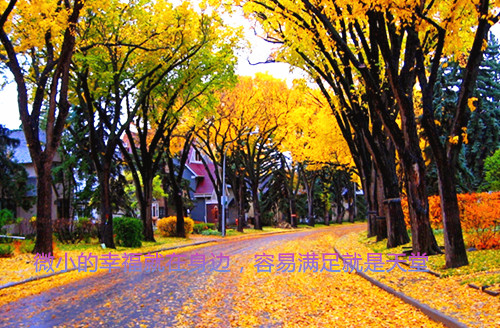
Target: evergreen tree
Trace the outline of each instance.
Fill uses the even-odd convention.
[[[493,154],[500,145],[500,44],[493,34],[490,34],[489,43],[483,57],[474,93],[474,101],[469,104],[474,110],[471,115],[467,128],[467,142],[462,148],[458,163],[456,180],[458,192],[467,192],[477,190],[483,182],[484,178],[483,168],[485,159]],[[435,94],[435,116],[439,123],[443,138],[447,135],[453,119],[453,111],[458,99],[457,91],[462,81],[463,69],[460,62],[450,61],[442,64],[440,78],[436,85]],[[431,160],[427,173],[429,194],[438,194],[437,172],[435,164]],[[425,150],[427,158],[431,158],[430,148]]]
[[[0,124],[0,209],[8,209],[15,213],[16,207],[19,206],[26,210],[30,208],[33,204],[33,200],[25,196],[31,188],[27,183],[28,175],[23,165],[16,162],[14,158],[14,150],[19,144],[19,140],[11,138],[10,135],[11,131]]]

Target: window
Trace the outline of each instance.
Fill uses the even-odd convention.
[[[200,153],[198,151],[194,151],[193,158],[193,162],[202,162],[202,159]]]

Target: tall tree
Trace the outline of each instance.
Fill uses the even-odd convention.
[[[215,13],[211,16],[203,15],[189,25],[190,29],[196,29],[194,23],[198,23],[198,44],[185,54],[186,60],[182,63],[173,67],[163,80],[141,103],[133,125],[126,128],[125,132],[128,140],[128,145],[119,145],[131,171],[136,187],[136,192],[140,207],[144,229],[143,233],[145,240],[154,241],[151,211],[153,178],[160,170],[171,136],[168,132],[174,129],[188,109],[201,115],[208,110],[207,106],[213,102],[213,93],[232,81],[235,61],[233,51],[236,45],[237,31],[223,27],[219,17]]]
[[[314,19],[310,21],[290,10],[283,10],[284,5],[278,2],[278,6],[272,9],[261,2],[255,6],[249,6],[249,10],[257,12],[257,18],[266,21],[267,40],[284,45],[274,57],[278,60],[284,60],[309,72],[316,80],[332,108],[335,117],[350,150],[359,172],[371,211],[387,217],[387,222],[390,232],[388,240],[389,248],[409,241],[404,224],[401,204],[395,203],[387,208],[378,202],[385,199],[398,199],[399,193],[395,165],[394,147],[388,139],[387,129],[383,129],[382,123],[375,110],[378,106],[375,97],[369,95],[369,90],[362,87],[354,90],[353,86],[364,85],[356,73],[356,69],[349,65],[349,58],[344,50],[334,47],[320,23]],[[349,35],[353,35],[354,28],[347,29],[348,23],[340,18],[338,24],[342,34],[340,38],[346,43]],[[365,42],[355,42],[356,46],[363,45],[372,63],[379,59],[376,51],[371,51]],[[374,216],[370,216],[368,227],[370,235],[376,234]],[[374,76],[380,76],[380,66],[371,64],[370,69]],[[391,104],[386,104],[384,108],[390,108],[391,115],[397,116],[396,108]],[[286,28],[281,24],[285,21],[289,21],[293,24],[297,24],[297,28]],[[336,93],[336,97],[332,96],[324,82]],[[382,188],[375,187],[377,180]]]
[[[300,39],[310,42],[321,49],[323,40],[329,53],[342,52],[333,57],[343,59],[342,66],[349,66],[358,72],[361,82],[373,104],[375,110],[398,152],[405,171],[410,207],[414,251],[429,253],[439,252],[428,221],[428,204],[425,185],[425,169],[419,143],[415,119],[416,99],[421,101],[424,113],[422,124],[427,133],[440,174],[440,193],[445,221],[445,241],[447,266],[459,266],[467,263],[460,225],[453,175],[449,174],[450,165],[456,165],[457,150],[460,146],[462,129],[467,118],[467,103],[477,74],[483,42],[490,25],[498,20],[498,14],[493,7],[489,9],[489,0],[481,1],[477,7],[466,1],[458,1],[442,6],[435,2],[424,3],[408,2],[403,5],[387,2],[375,2],[370,5],[336,2],[328,6],[304,0],[294,3],[285,3],[278,1],[270,1],[271,5],[258,3],[272,14],[278,12],[300,32],[311,31],[311,26],[320,26],[309,37],[299,34]],[[432,98],[437,72],[443,53],[458,53],[458,43],[449,41],[454,33],[473,41],[463,81],[452,131],[444,146],[440,142],[435,130],[435,124],[432,114]],[[391,101],[395,104],[401,120],[401,126],[387,108],[392,108]],[[413,88],[417,81],[420,85],[421,95],[420,100]],[[463,14],[472,19],[463,19],[463,15],[459,17],[456,8],[463,8]],[[373,74],[374,67],[384,68],[383,74]],[[384,84],[380,76],[385,76],[388,83]],[[379,65],[381,57],[384,65]]]
[[[205,122],[197,134],[197,148],[208,156],[216,166],[216,171],[210,177],[216,189],[216,193],[220,204],[222,195],[222,168],[225,155],[240,151],[239,155],[245,170],[245,179],[251,191],[255,225],[256,229],[261,229],[260,193],[263,185],[267,182],[266,178],[272,173],[270,169],[274,164],[270,156],[266,156],[274,151],[279,140],[273,140],[277,127],[285,122],[287,114],[298,100],[284,82],[271,77],[265,74],[258,74],[254,79],[247,77],[240,77],[239,82],[234,89],[220,92],[220,102],[213,114],[205,118]]]
[[[500,47],[497,40],[491,32],[489,39],[488,46],[483,56],[484,58],[479,69],[477,84],[471,102],[471,110],[470,119],[464,132],[464,145],[460,153],[457,164],[456,181],[458,191],[463,193],[477,190],[482,183],[484,178],[483,167],[485,158],[491,155],[500,145]],[[439,75],[434,92],[434,110],[435,119],[440,122],[437,125],[442,141],[449,135],[455,112],[455,106],[458,100],[458,95],[456,91],[460,86],[465,67],[464,58],[460,57],[458,61],[448,57],[442,64],[439,70]],[[431,184],[430,189],[432,193],[438,194],[438,184],[436,164],[432,161],[429,169],[430,173],[429,180]],[[433,155],[430,151],[429,158]]]
[[[0,29],[0,40],[4,49],[0,56],[2,63],[11,71],[17,86],[19,111],[24,133],[37,174],[37,215],[36,226],[37,236],[34,249],[34,253],[52,253],[52,165],[65,125],[65,121],[70,109],[68,98],[70,65],[74,51],[76,30],[83,4],[82,0],[68,1],[52,1],[33,4],[27,1],[12,0],[1,4]],[[47,122],[44,140],[40,136],[40,121],[41,111],[45,107],[47,111]]]
[[[80,104],[87,118],[90,131],[91,156],[98,173],[101,190],[101,226],[103,242],[109,247],[114,247],[112,228],[112,212],[110,200],[110,186],[109,182],[113,157],[121,141],[121,137],[135,117],[140,108],[148,110],[150,103],[149,95],[164,82],[176,82],[180,85],[187,84],[193,77],[186,77],[182,69],[188,67],[192,61],[199,63],[194,57],[204,47],[215,47],[217,43],[206,41],[215,39],[210,17],[196,12],[188,2],[175,6],[166,1],[149,2],[140,0],[126,3],[111,0],[104,10],[97,12],[85,21],[85,28],[80,35],[82,42],[75,65],[77,90]],[[152,239],[151,217],[145,212],[145,228],[148,238]],[[149,165],[157,165],[147,158],[147,151],[143,151]],[[173,94],[183,89],[174,87]],[[160,140],[162,129],[155,140]],[[208,52],[202,51],[202,59]],[[147,186],[151,180],[148,176]],[[168,99],[175,101],[176,97]],[[129,140],[135,139],[129,135]],[[148,154],[154,155],[155,151]]]

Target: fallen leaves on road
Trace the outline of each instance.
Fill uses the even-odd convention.
[[[249,254],[247,258],[239,258],[236,267],[242,267],[242,273],[223,275],[208,280],[204,289],[195,295],[184,305],[183,310],[177,316],[177,327],[252,327],[256,326],[275,327],[341,327],[376,326],[384,327],[409,326],[443,327],[434,322],[418,310],[395,297],[379,289],[357,275],[343,272],[336,273],[320,272],[297,272],[278,273],[258,272],[254,266],[254,254]],[[283,243],[271,243],[261,251],[274,255],[277,259],[279,253],[293,253],[297,255],[313,251],[318,254],[333,252],[335,237],[331,235],[331,231],[325,231],[300,240]]]

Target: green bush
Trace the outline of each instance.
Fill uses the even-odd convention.
[[[214,230],[215,230],[215,224],[213,223],[195,223],[193,229],[193,233],[196,234],[200,234],[204,231],[209,229]]]
[[[12,256],[14,249],[14,248],[12,245],[8,244],[0,244],[0,257],[8,257]]]
[[[34,249],[35,243],[33,240],[31,240],[27,239],[29,240],[25,240],[21,243],[20,250],[23,253],[28,253],[28,254],[32,253]]]
[[[0,212],[0,231],[2,234],[4,233],[3,226],[14,222],[14,216],[12,212],[10,210],[6,209],[1,209]]]
[[[158,230],[159,230],[162,236],[167,237],[171,237],[176,236],[176,226],[177,220],[176,216],[171,216],[164,218],[160,219],[157,223]],[[193,232],[194,222],[191,218],[184,217],[184,226],[185,234],[187,235]]]
[[[97,226],[93,224],[90,218],[82,217],[77,222],[75,226],[75,230],[76,234],[80,236],[84,241],[86,243],[90,243],[91,239],[92,238],[96,238],[98,237],[98,233]]]
[[[142,246],[141,239],[142,241],[142,230],[143,226],[141,220],[135,218],[127,217],[116,217],[118,218],[113,218],[114,232],[116,234],[116,238],[117,244],[122,246],[129,247],[138,247]]]
[[[222,235],[220,234],[222,233],[217,230],[207,229],[209,230],[204,230],[200,233],[203,235]]]
[[[486,191],[500,191],[500,147],[494,154],[484,160],[484,170],[485,176],[483,189]]]

